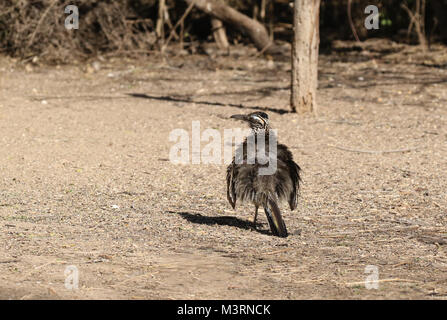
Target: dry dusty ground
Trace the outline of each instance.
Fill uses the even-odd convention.
[[[180,299],[369,299],[445,299],[447,295],[447,71],[446,48],[435,48],[435,52],[415,58],[410,47],[399,53],[391,47],[383,52],[341,50],[335,54],[321,56],[318,116],[306,117],[279,112],[288,108],[290,68],[287,60],[271,62],[253,56],[254,52],[235,48],[230,57],[196,56],[175,57],[164,62],[160,59],[102,61],[99,66],[79,65],[52,67],[20,64],[3,57],[0,62],[0,299],[27,299]],[[260,232],[252,230],[253,206],[243,204],[234,212],[226,201],[225,165],[175,165],[168,161],[170,148],[169,134],[175,127],[191,131],[191,121],[200,120],[201,129],[214,128],[221,130],[242,125],[227,118],[233,114],[257,109],[267,111],[282,143],[289,145],[303,170],[303,182],[299,208],[293,212],[283,205],[285,221],[291,234],[286,240],[271,236],[263,212],[261,216]],[[69,264],[79,269],[79,290],[66,290],[64,271]],[[364,286],[366,265],[378,266],[380,288],[369,290]]]

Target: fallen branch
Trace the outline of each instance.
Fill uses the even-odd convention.
[[[266,48],[266,53],[277,53],[276,46],[270,45],[272,42],[265,27],[259,22],[243,14],[221,1],[209,0],[184,0],[189,4],[194,2],[196,7],[202,11],[218,19],[227,24],[231,25],[250,37],[257,49],[262,50]]]

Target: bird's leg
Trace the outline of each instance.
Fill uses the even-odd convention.
[[[254,227],[255,231],[257,229],[256,227],[256,223],[258,212],[258,206],[255,206],[255,214],[253,222]]]

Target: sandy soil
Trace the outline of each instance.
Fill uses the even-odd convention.
[[[200,55],[174,57],[166,61],[156,58],[141,60],[107,59],[98,63],[50,67],[18,63],[7,58],[0,59],[0,299],[307,299],[445,299],[447,295],[447,67],[446,48],[439,47],[427,55],[413,55],[414,49],[390,46],[386,52],[345,50],[321,56],[318,115],[305,117],[281,112],[288,109],[290,69],[287,59],[275,61],[255,57],[253,49],[234,48],[230,57]],[[262,211],[258,232],[252,229],[253,206],[246,204],[232,210],[226,199],[225,165],[176,165],[169,162],[169,132],[180,127],[191,133],[191,122],[199,119],[202,131],[208,128],[222,130],[241,126],[228,118],[231,114],[263,110],[269,113],[272,126],[278,129],[279,140],[290,147],[303,170],[303,182],[298,209],[293,212],[283,205],[284,219],[291,234],[286,240],[271,236]],[[79,290],[68,290],[64,285],[64,270],[71,264],[79,270]],[[367,289],[364,283],[368,264],[378,267],[379,289]]]

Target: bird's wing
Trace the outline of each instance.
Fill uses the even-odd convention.
[[[227,184],[227,198],[229,202],[233,208],[234,210],[236,203],[236,196],[234,179],[235,173],[235,167],[234,162],[228,166],[227,171],[227,178],[226,176]]]
[[[278,144],[278,155],[285,163],[287,167],[287,171],[289,172],[290,178],[292,182],[292,188],[288,198],[289,205],[292,210],[296,209],[297,205],[297,198],[299,190],[300,176],[300,172],[301,168],[297,165],[293,159],[293,156],[289,149],[284,144]]]
[[[289,168],[290,176],[292,181],[293,187],[289,197],[289,201],[290,209],[293,210],[297,207],[297,195],[299,190],[300,176],[300,168],[293,160],[289,160],[287,164],[288,168]]]

